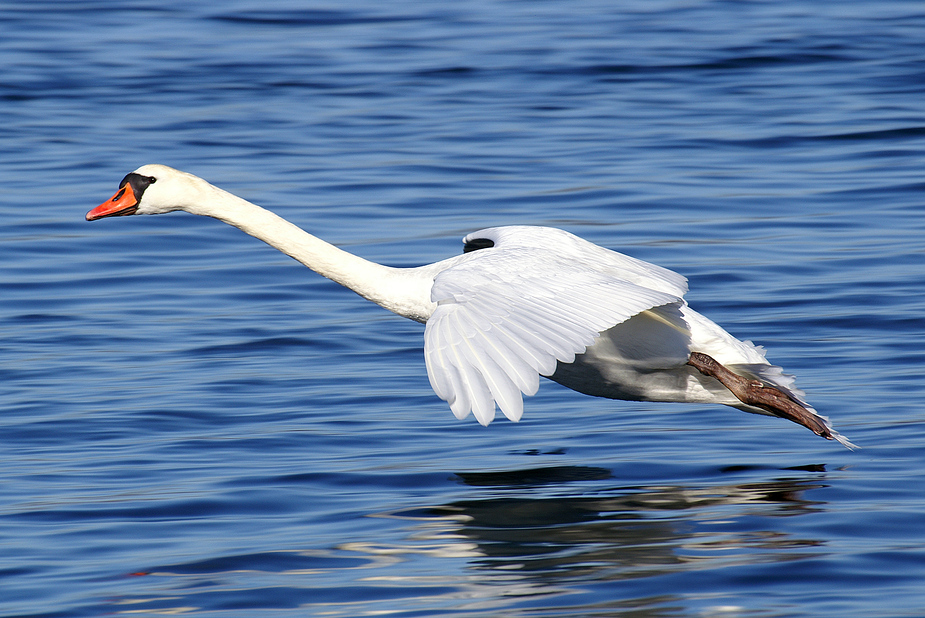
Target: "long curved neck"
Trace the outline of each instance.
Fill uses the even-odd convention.
[[[297,260],[319,274],[352,290],[361,296],[397,314],[423,323],[433,311],[434,306],[430,299],[430,291],[433,280],[428,268],[393,268],[372,262],[338,248],[306,232],[278,215],[207,183],[208,188],[197,199],[195,205],[184,209],[193,214],[210,216],[236,227]]]

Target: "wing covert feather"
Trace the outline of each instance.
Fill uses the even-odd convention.
[[[499,247],[474,252],[436,276],[430,297],[438,306],[425,325],[425,359],[429,378],[436,395],[447,401],[458,419],[472,412],[484,426],[494,418],[496,404],[510,420],[519,420],[523,410],[522,394],[533,395],[539,387],[539,375],[551,376],[559,362],[568,363],[590,346],[600,333],[647,309],[681,301],[679,295],[618,278],[611,269],[570,256],[562,257],[547,249],[527,247]]]

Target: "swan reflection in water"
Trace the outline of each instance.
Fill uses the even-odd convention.
[[[730,583],[730,565],[736,577],[761,583],[778,564],[787,577],[801,578],[801,565],[812,565],[825,551],[820,540],[789,531],[786,520],[824,510],[825,504],[807,499],[805,492],[822,487],[820,465],[787,470],[771,481],[710,484],[716,471],[700,484],[674,485],[607,486],[614,473],[604,467],[562,466],[484,473],[460,473],[456,476],[468,494],[482,492],[486,497],[372,514],[395,524],[373,525],[374,531],[336,544],[312,548],[310,541],[296,548],[209,557],[192,562],[148,567],[143,574],[152,575],[151,589],[170,592],[122,600],[136,611],[208,610],[232,588],[238,601],[250,610],[294,607],[329,616],[401,613],[400,609],[414,608],[421,615],[497,611],[546,616],[548,607],[568,616],[678,616],[696,604],[705,614],[740,615],[727,600],[744,584]],[[750,468],[729,468],[721,474],[745,476]],[[339,590],[331,591],[330,581],[338,581]],[[343,602],[347,593],[355,601]]]
[[[407,542],[395,546],[370,543],[345,543],[340,549],[369,554],[382,562],[410,560],[414,554],[467,560],[468,568],[479,572],[465,584],[473,598],[519,597],[535,595],[576,594],[576,590],[633,580],[632,589],[623,591],[635,599],[637,590],[656,590],[664,577],[693,570],[718,569],[734,565],[786,562],[818,556],[821,540],[787,534],[778,523],[762,528],[765,518],[793,517],[822,510],[823,504],[803,497],[804,492],[826,486],[816,478],[796,478],[799,472],[825,471],[820,465],[799,468],[776,480],[725,485],[625,487],[579,495],[530,497],[530,488],[576,481],[602,481],[612,476],[606,468],[568,466],[487,473],[459,473],[460,482],[471,486],[503,489],[506,495],[461,501],[434,507],[407,509],[377,515],[414,522]],[[673,596],[662,591],[661,605]],[[640,588],[640,580],[652,580]]]

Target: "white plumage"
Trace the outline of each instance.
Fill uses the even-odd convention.
[[[470,234],[464,239],[468,253],[419,268],[392,268],[369,262],[326,243],[268,211],[213,186],[199,178],[161,165],[146,165],[125,177],[115,197],[87,213],[88,220],[127,214],[156,214],[178,210],[218,218],[270,244],[321,274],[400,315],[426,323],[424,347],[428,376],[435,392],[460,419],[472,413],[483,426],[491,423],[497,407],[513,422],[522,418],[524,395],[535,395],[542,375],[582,393],[616,399],[724,404],[755,413],[781,416],[807,426],[816,433],[852,446],[806,403],[802,393],[793,387],[793,379],[765,360],[763,349],[738,340],[685,304],[686,280],[672,271],[605,249],[559,229],[519,226],[492,228]]]
[[[431,383],[437,395],[448,401],[456,417],[464,418],[471,410],[483,426],[493,420],[496,402],[508,419],[519,420],[523,408],[521,392],[532,396],[538,388],[538,375],[552,376],[558,363],[570,363],[596,341],[599,334],[649,308],[681,302],[678,285],[656,266],[646,273],[643,264],[607,250],[590,260],[581,243],[594,250],[599,248],[561,230],[518,226],[483,230],[467,237],[493,240],[493,248],[466,254],[465,259],[440,272],[435,279],[430,297],[437,305],[425,328],[425,357]],[[622,262],[637,269],[636,276],[615,277]]]

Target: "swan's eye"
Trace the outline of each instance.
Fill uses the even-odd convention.
[[[126,175],[120,184],[120,188],[124,189],[126,185],[129,185],[137,201],[140,201],[143,193],[148,186],[156,181],[156,177],[146,176],[133,172]]]

